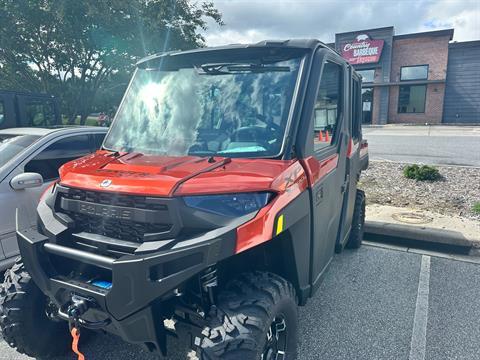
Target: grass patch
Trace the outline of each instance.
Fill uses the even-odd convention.
[[[87,126],[97,126],[97,118],[95,117],[87,117],[85,124]],[[63,125],[68,125],[68,119],[65,115],[64,117],[63,115],[62,120]],[[80,116],[77,116],[75,120],[73,125],[80,125]]]
[[[428,165],[424,165],[420,166],[416,164],[411,165],[404,166],[403,173],[406,178],[413,179],[419,181],[437,181],[441,179],[441,176],[437,168]]]
[[[475,202],[472,208],[472,210],[475,214],[479,214],[480,216],[480,202],[476,202],[476,204]]]

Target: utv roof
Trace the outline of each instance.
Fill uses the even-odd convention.
[[[186,55],[190,55],[214,53],[218,54],[223,53],[229,53],[236,50],[252,49],[274,49],[309,50],[313,50],[318,47],[322,47],[328,49],[333,52],[336,50],[333,50],[324,43],[315,39],[290,39],[288,40],[265,40],[257,43],[247,44],[232,44],[223,46],[199,48],[185,51],[173,51],[155,54],[144,58],[137,62],[137,67],[148,67],[148,65],[155,62],[161,58],[165,58],[174,57],[178,55],[184,56]]]
[[[13,90],[0,89],[0,94],[7,94],[18,95],[34,97],[55,98],[55,96],[51,94],[34,92],[19,91]]]

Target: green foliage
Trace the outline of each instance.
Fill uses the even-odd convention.
[[[472,208],[472,210],[473,212],[480,215],[480,202],[475,202]]]
[[[406,178],[413,179],[419,181],[435,181],[440,180],[441,176],[437,168],[428,165],[424,165],[420,166],[416,164],[411,164],[413,165],[408,165],[403,169],[403,173]]]
[[[419,167],[418,165],[414,164],[412,165],[408,165],[404,167],[403,172],[404,176],[407,178],[412,179],[416,179],[416,174],[418,173]]]
[[[214,23],[222,24],[221,15],[209,1],[173,0],[123,0],[109,1],[87,0],[0,0],[0,89],[8,89],[52,93],[62,99],[62,110],[71,122],[80,114],[83,123],[92,109],[98,107],[97,94],[106,103],[107,109],[117,104],[127,84],[128,73],[139,58],[155,53],[176,49],[187,49],[205,45],[200,30],[207,30],[207,19],[212,19]]]

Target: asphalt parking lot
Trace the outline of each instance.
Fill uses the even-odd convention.
[[[440,257],[434,255],[409,252],[401,248],[395,249],[364,246],[358,251],[345,251],[334,258],[324,282],[316,295],[305,307],[300,309],[300,346],[299,359],[353,359],[364,360],[383,359],[407,360],[480,359],[480,328],[478,320],[480,316],[480,264]],[[87,359],[154,359],[138,347],[124,343],[115,337],[98,334],[83,349]],[[186,351],[181,348],[185,339],[171,341],[173,350],[168,359],[186,359]],[[8,347],[4,342],[0,342],[0,359],[28,359]]]
[[[369,143],[369,153],[370,159],[412,163],[422,163],[438,165],[480,166],[480,128],[463,126],[401,126],[389,125],[384,127],[365,127],[362,132]]]

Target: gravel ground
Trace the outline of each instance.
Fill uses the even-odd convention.
[[[371,161],[368,169],[362,173],[359,186],[366,192],[367,204],[375,204],[408,207],[435,212],[445,215],[456,215],[475,220],[480,220],[480,214],[475,214],[472,209],[474,203],[480,202],[480,168],[464,167],[438,166],[439,171],[443,179],[436,182],[424,182],[408,179],[403,176],[403,169],[406,164],[401,163],[378,161]]]

